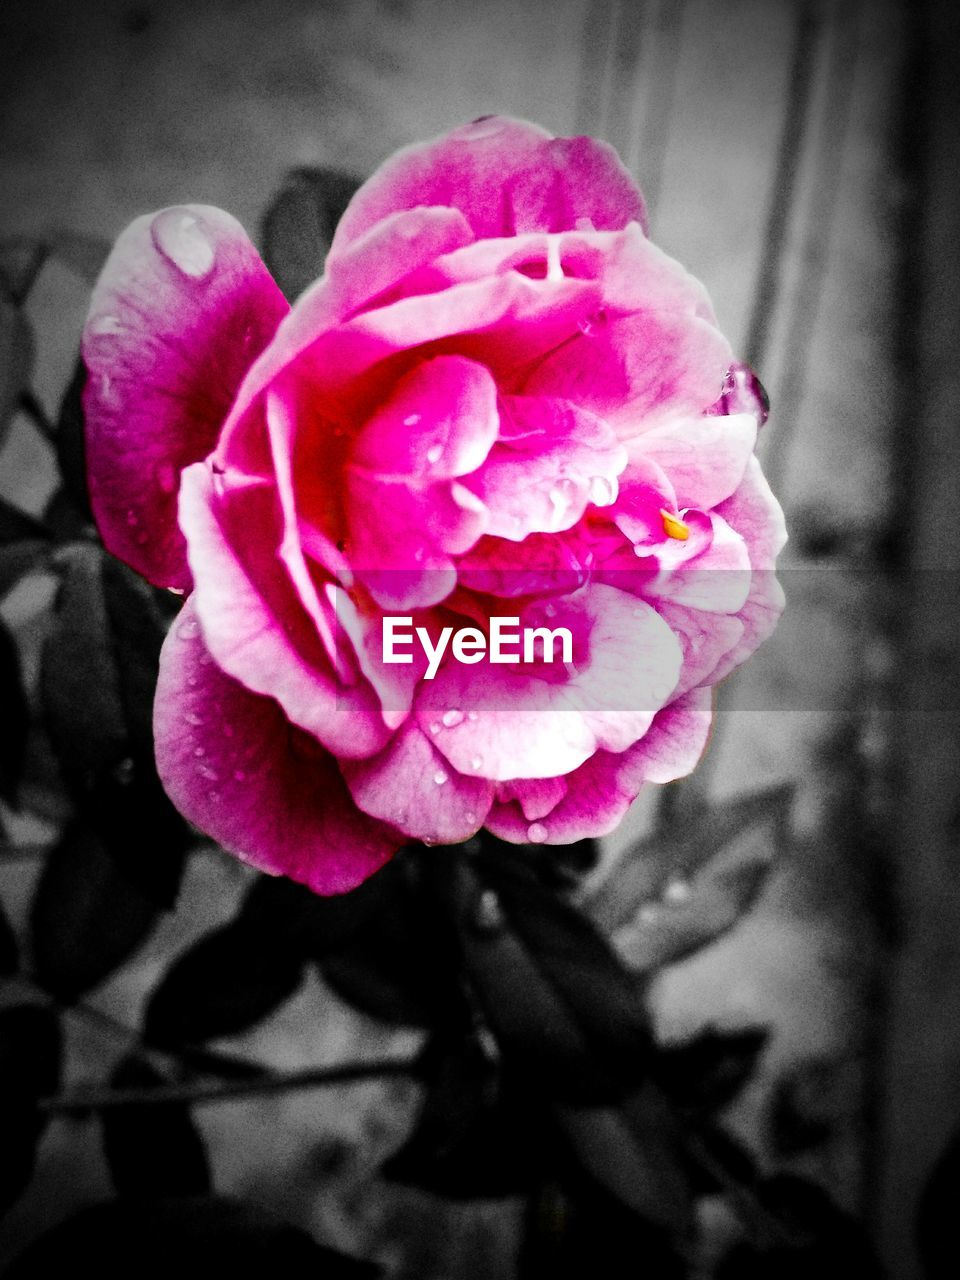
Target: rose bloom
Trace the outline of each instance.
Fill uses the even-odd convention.
[[[154,709],[158,772],[173,802],[194,824],[246,861],[330,895],[357,886],[407,841],[462,842],[483,826],[510,842],[567,842],[612,831],[645,782],[662,783],[690,772],[707,744],[714,687],[772,631],[784,601],[772,571],[785,537],[782,515],[752,452],[765,411],[762,391],[719,331],[705,289],[647,238],[643,200],[612,149],[589,138],[559,139],[526,122],[489,117],[393,155],[355,195],[338,227],[322,277],[290,308],[240,225],[222,210],[191,204],[138,219],[121,235],[96,286],[83,340],[89,488],[105,546],[152,582],[188,594],[162,652]],[[404,616],[436,638],[444,627],[487,629],[493,616],[572,632],[573,662],[463,663],[449,649],[432,680],[418,644],[405,665],[382,662],[383,616]]]

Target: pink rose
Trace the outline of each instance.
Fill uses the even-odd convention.
[[[509,841],[566,842],[611,831],[645,782],[664,782],[689,772],[703,751],[711,720],[711,689],[771,632],[783,604],[773,565],[785,537],[782,516],[752,453],[763,413],[757,383],[734,360],[702,286],[646,239],[643,200],[610,147],[587,138],[557,139],[526,122],[490,117],[394,155],[356,194],[338,228],[323,277],[290,309],[239,224],[206,205],[174,208],[135,221],[118,240],[95,291],[84,337],[89,487],[105,545],[154,583],[190,593],[163,649],[155,707],[157,767],[172,800],[191,821],[245,860],[329,894],[351,889],[409,840],[460,842],[484,826]],[[444,628],[488,636],[495,616],[570,632],[572,661],[496,663],[488,652],[460,660],[449,644],[429,680],[426,653],[413,636],[405,664],[383,662],[383,615],[409,618],[435,646]]]

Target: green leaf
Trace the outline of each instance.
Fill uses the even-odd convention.
[[[5,624],[0,618],[0,705],[3,709],[3,730],[0,734],[0,797],[13,807],[17,806],[19,785],[23,770],[30,719],[29,708],[22,680],[17,646]]]
[[[3,1136],[0,1163],[0,1214],[4,1213],[19,1197],[26,1188],[33,1174],[37,1144],[47,1121],[36,1105],[39,1098],[56,1093],[60,1079],[61,1041],[58,1020],[50,1009],[34,1005],[21,1004],[0,1009],[0,1132]]]
[[[280,190],[267,209],[263,222],[264,259],[285,296],[292,302],[322,274],[325,259],[337,225],[349,201],[361,183],[358,179],[334,169],[302,167],[288,173]]]
[[[69,826],[46,860],[33,897],[30,919],[34,973],[43,987],[63,1003],[70,1003],[111,975],[150,935],[160,912],[155,901],[125,874],[122,864],[110,854],[96,834],[76,823]]]
[[[100,1115],[103,1147],[114,1189],[119,1196],[132,1196],[141,1198],[202,1195],[210,1190],[210,1171],[204,1141],[185,1104],[144,1102],[105,1109]],[[148,1089],[166,1084],[166,1080],[143,1058],[134,1055],[123,1059],[110,1079],[115,1089]]]
[[[2,445],[8,426],[16,411],[22,394],[28,387],[34,359],[34,340],[29,322],[19,308],[7,297],[0,293],[0,445]]]

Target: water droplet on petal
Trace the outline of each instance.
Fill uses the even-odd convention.
[[[210,803],[215,804],[219,803],[221,796],[219,792],[215,790],[210,790],[208,793],[208,799]]]
[[[495,933],[502,929],[504,922],[504,915],[499,898],[495,891],[491,889],[485,889],[481,893],[477,901],[473,917],[473,924],[478,931],[484,933]]]
[[[192,726],[197,727],[201,726],[204,722],[203,717],[194,712],[186,712],[183,717],[186,723]]]
[[[527,832],[528,840],[532,843],[543,843],[547,838],[548,833],[546,827],[541,823],[536,822],[529,825]]]
[[[151,223],[151,233],[156,247],[167,260],[185,276],[199,281],[211,273],[215,260],[215,248],[196,216],[182,208],[172,208],[159,213]]]
[[[554,509],[554,513],[558,521],[564,519],[571,509],[578,491],[578,487],[575,481],[568,477],[561,476],[555,482],[549,491],[549,499]]]
[[[193,753],[196,758],[202,758],[206,754],[205,749],[201,746],[196,746]]]
[[[444,713],[442,717],[442,723],[445,727],[450,728],[455,727],[464,721],[464,713],[457,708],[451,708]]]
[[[726,372],[720,396],[707,412],[727,415],[741,413],[751,413],[756,417],[758,426],[763,426],[769,417],[770,403],[764,387],[751,367],[744,363],[734,363]]]
[[[589,491],[590,501],[597,506],[606,506],[613,502],[616,495],[616,487],[607,477],[597,475],[591,478],[589,484]]]
[[[93,318],[89,326],[89,331],[95,335],[99,336],[116,334],[122,331],[122,326],[119,318],[113,315],[100,315]]]
[[[472,825],[477,822],[477,816],[475,812],[471,811],[467,811],[464,815],[464,818],[467,823]]]
[[[439,733],[441,727],[441,723],[439,721],[435,721],[430,723],[430,731],[433,735]]]
[[[233,776],[234,780],[238,782],[242,782],[246,780],[247,774],[243,769],[234,769]]]
[[[201,777],[210,782],[216,782],[219,780],[219,776],[216,770],[206,765],[200,766],[198,771]]]
[[[483,761],[481,756],[477,755],[470,760],[471,769],[476,772],[482,768]]]
[[[437,463],[443,455],[443,447],[439,444],[434,444],[429,447],[426,454],[427,460],[431,465]]]
[[[468,721],[472,722],[476,722],[478,718],[478,713],[472,710],[467,713],[467,717]]]
[[[403,425],[410,427],[417,425],[421,420],[421,415],[416,413],[410,415],[403,420]]]
[[[178,476],[176,469],[169,463],[164,463],[157,467],[157,481],[159,486],[162,491],[168,494],[172,494],[175,490],[177,486]]]
[[[177,635],[183,639],[192,639],[198,634],[199,626],[195,618],[191,617],[179,623],[177,630]]]
[[[504,130],[505,122],[503,118],[491,115],[479,117],[469,124],[459,127],[450,137],[458,141],[473,142],[495,136]]]
[[[126,524],[131,528],[135,528],[139,522],[139,518],[135,509],[131,508],[126,511]]]
[[[448,780],[449,775],[442,769],[436,771],[433,776],[434,783],[439,786],[445,784]]]

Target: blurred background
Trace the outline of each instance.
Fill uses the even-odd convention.
[[[789,821],[777,837],[773,869],[748,913],[712,945],[660,970],[649,992],[659,1038],[680,1043],[702,1029],[770,1028],[752,1078],[730,1107],[727,1121],[768,1167],[802,1171],[866,1226],[891,1277],[922,1276],[914,1226],[918,1202],[960,1116],[960,917],[956,596],[958,440],[957,103],[949,62],[960,46],[949,7],[898,0],[309,0],[8,1],[0,9],[0,236],[13,255],[40,235],[58,244],[34,278],[25,307],[36,337],[32,408],[55,422],[72,373],[90,288],[84,237],[112,240],[134,216],[182,201],[223,206],[259,241],[264,213],[294,168],[325,166],[362,178],[396,148],[491,111],[528,118],[559,134],[589,133],[612,142],[646,194],[653,238],[706,284],[732,346],[757,369],[774,406],[759,447],[766,474],[785,507],[791,539],[782,561],[788,611],[767,647],[721,689],[716,730],[706,759],[691,780],[639,800],[582,891],[629,965],[638,921],[617,908],[617,879],[629,850],[655,832],[664,815],[704,815],[748,792],[789,784]],[[402,1078],[195,1107],[218,1191],[249,1197],[342,1249],[384,1263],[391,1277],[508,1277],[524,1208],[515,1197],[455,1203],[382,1180],[377,1169],[411,1127],[419,1087]],[[169,960],[233,913],[247,883],[243,867],[206,848],[191,857],[179,897],[123,968],[93,987],[66,1021],[65,1087],[102,1079]],[[264,1023],[213,1046],[285,1070],[415,1050],[422,1033],[358,1014],[312,972]],[[31,1187],[0,1225],[0,1260],[70,1211],[109,1193],[108,1169],[91,1118],[58,1114],[44,1134]],[[71,813],[54,784],[36,768],[24,778],[19,811],[1,803],[0,891],[16,932],[24,931],[39,867]],[[40,516],[59,483],[56,453],[27,404],[16,416],[0,452],[0,496],[19,511]],[[18,646],[25,685],[33,687],[57,578],[39,567],[2,596],[0,612]]]

